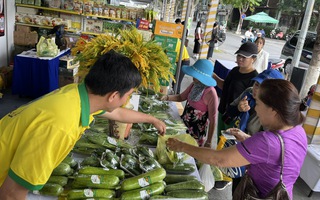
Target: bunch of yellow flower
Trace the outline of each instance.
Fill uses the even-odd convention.
[[[153,41],[144,41],[143,37],[136,28],[133,28],[128,30],[119,30],[119,33],[115,35],[109,34],[102,34],[88,41],[81,39],[78,40],[75,46],[72,50],[72,54],[76,56],[76,60],[80,61],[80,65],[78,75],[83,78],[88,72],[90,68],[96,61],[99,57],[112,49],[130,58],[139,71],[142,77],[142,87],[148,88],[151,84],[157,93],[160,89],[159,78],[169,81],[170,79],[174,80],[174,76],[170,70],[172,66],[162,47],[158,45]]]

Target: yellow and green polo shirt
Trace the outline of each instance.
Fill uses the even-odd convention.
[[[178,38],[176,47],[175,51],[177,52],[176,62],[178,62],[179,58],[179,56],[181,45],[181,40],[179,39]],[[182,60],[190,59],[186,46],[184,44],[184,47],[182,55]]]
[[[2,185],[7,175],[8,175],[16,182],[22,186],[30,190],[37,190],[42,188],[50,176],[54,168],[66,157],[82,134],[89,126],[95,114],[101,114],[103,111],[90,114],[90,108],[88,94],[84,84],[71,84],[52,92],[13,111],[0,120],[0,186]]]

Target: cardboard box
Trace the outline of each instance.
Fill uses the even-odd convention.
[[[177,44],[178,40],[179,39],[175,38],[167,37],[166,45],[166,49],[169,51],[175,51],[176,49]]]
[[[27,45],[34,45],[38,43],[38,33],[36,32],[32,32],[25,35],[25,40],[24,44]]]
[[[158,20],[156,20],[155,23],[154,33],[155,35],[159,35],[171,37],[176,38],[182,38],[183,29],[183,25],[182,24],[178,24],[166,22]]]
[[[74,56],[68,55],[60,57],[59,67],[68,69],[72,69],[78,66],[79,66],[79,62],[74,61]]]
[[[75,65],[73,69],[70,69],[59,67],[59,76],[69,77],[73,77],[74,76],[78,73],[78,69],[79,65],[76,66]]]
[[[27,33],[31,32],[31,27],[29,26],[20,25],[16,25],[16,31],[21,32]]]
[[[157,42],[155,43],[165,49],[166,47],[166,40],[167,38],[165,36],[155,35],[154,40]]]
[[[71,48],[73,48],[74,47],[76,43],[79,38],[77,35],[76,37],[70,36],[64,36],[65,41],[66,43],[66,47]]]
[[[168,59],[169,59],[171,64],[175,64],[177,59],[177,52],[173,51],[168,51],[169,52],[166,52],[167,57],[168,55]]]
[[[25,41],[26,33],[17,31],[14,31],[14,44],[19,45],[24,45],[25,43]]]

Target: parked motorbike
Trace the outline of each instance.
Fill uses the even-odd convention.
[[[270,38],[273,39],[275,38],[276,34],[276,32],[274,28],[273,30],[271,30],[270,34]]]
[[[277,38],[275,39],[282,39],[284,35],[283,31],[281,31],[277,33],[275,37]]]
[[[268,69],[275,69],[280,71],[280,72],[284,74],[285,70],[284,72],[284,68],[285,60],[283,59],[275,58],[271,58],[267,61],[269,61]]]
[[[276,29],[278,30],[277,32],[274,28],[273,30],[271,30],[270,34],[270,38],[273,39],[281,39],[285,36],[284,35],[283,31]]]

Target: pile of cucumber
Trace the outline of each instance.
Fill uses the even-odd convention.
[[[51,196],[57,196],[61,195],[64,191],[64,187],[68,184],[69,179],[68,177],[73,175],[74,171],[77,166],[77,162],[70,156],[67,156],[53,171],[49,179],[42,189],[34,193],[38,193],[42,195]]]
[[[169,200],[188,199],[192,200],[196,199],[201,200],[209,199],[203,185],[196,177],[189,175],[197,169],[194,165],[186,163],[173,164],[169,163],[160,165],[153,153],[149,148],[143,145],[139,145],[133,146],[124,141],[108,136],[108,123],[106,120],[97,118],[94,125],[84,133],[82,137],[75,145],[73,152],[83,155],[85,158],[78,163],[69,155],[53,172],[48,181],[38,193],[42,195],[59,196],[59,199],[88,199],[92,200],[96,199],[133,200],[164,199]],[[163,104],[154,97],[147,99],[142,96],[143,103],[140,107],[140,109],[159,118],[164,119],[168,127],[168,134],[177,134],[184,129],[184,125],[177,121],[171,119],[167,112],[168,104]],[[141,133],[140,142],[142,143],[157,144],[158,135],[152,126],[145,124],[138,124]],[[157,96],[147,89],[147,94]]]

